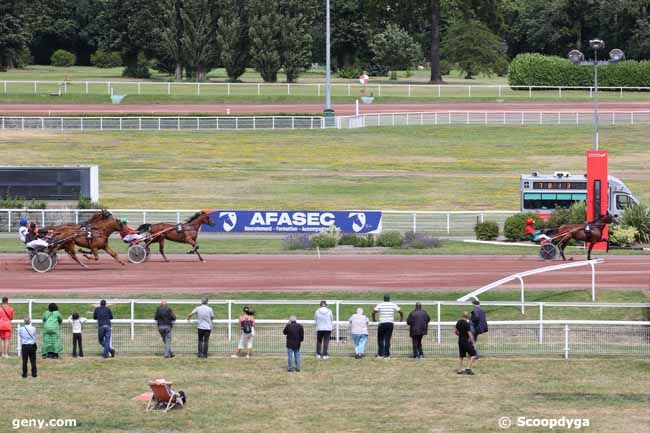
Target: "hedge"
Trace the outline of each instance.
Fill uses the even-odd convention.
[[[594,72],[593,68],[574,65],[569,59],[555,56],[547,56],[532,53],[518,54],[510,64],[508,74],[509,85],[514,86],[577,86],[588,87],[594,85]],[[650,87],[650,61],[641,61],[627,60],[615,65],[599,66],[598,75],[598,81],[599,87]]]
[[[90,60],[93,65],[99,68],[110,68],[122,66],[122,59],[120,53],[116,52],[111,52],[99,49],[95,53],[91,55]]]
[[[477,240],[490,241],[497,239],[499,232],[499,227],[497,223],[492,221],[486,221],[481,223],[477,223],[474,229]]]
[[[58,67],[66,67],[73,66],[76,62],[76,56],[72,53],[62,49],[60,49],[55,51],[52,55],[50,60],[52,65]]]

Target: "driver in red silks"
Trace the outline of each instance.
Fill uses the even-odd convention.
[[[530,241],[537,242],[548,239],[551,238],[545,234],[540,231],[542,230],[536,230],[534,226],[535,222],[534,218],[528,218],[526,222],[525,233]]]

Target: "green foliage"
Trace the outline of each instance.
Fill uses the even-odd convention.
[[[507,218],[504,224],[504,236],[511,241],[519,241],[526,240],[527,236],[524,231],[526,226],[526,220],[532,217],[535,221],[535,225],[537,229],[541,229],[544,225],[544,220],[534,213],[518,213]]]
[[[144,52],[140,52],[137,56],[137,59],[135,63],[127,64],[121,75],[124,77],[128,77],[145,79],[150,78],[150,62],[148,61]]]
[[[26,200],[22,198],[12,197],[6,197],[4,198],[0,198],[0,208],[11,209],[17,209],[21,208],[26,209],[47,209],[47,203],[42,201],[32,200]]]
[[[434,237],[430,233],[416,232],[410,232],[406,232],[402,241],[401,247],[405,248],[424,249],[437,248],[441,246],[440,240]]]
[[[375,238],[373,234],[360,235],[352,233],[344,233],[340,238],[337,245],[349,245],[360,248],[371,247],[375,246]]]
[[[181,44],[183,52],[183,59],[188,70],[196,81],[205,81],[209,70],[217,64],[218,57],[217,52],[217,38],[216,34],[217,26],[216,12],[214,4],[211,0],[186,0],[183,4],[183,8],[180,10],[183,32],[181,39]]]
[[[388,232],[383,232],[378,236],[377,241],[377,246],[393,248],[397,248],[401,247],[404,238],[400,232],[394,231],[386,231]]]
[[[650,207],[643,204],[632,206],[626,209],[623,215],[619,220],[622,226],[633,227],[638,231],[636,239],[638,242],[645,243],[650,242]]]
[[[344,233],[346,234],[342,234],[339,240],[339,245],[348,245],[353,246],[356,244],[358,236],[356,234],[352,233]]]
[[[76,56],[72,53],[63,49],[59,49],[54,52],[51,57],[51,65],[59,67],[68,67],[73,66],[76,62]]]
[[[122,60],[120,54],[117,52],[112,52],[100,49],[90,56],[90,60],[93,65],[99,68],[112,68],[122,66]]]
[[[547,227],[552,228],[557,228],[565,224],[583,224],[586,220],[586,206],[585,202],[575,202],[570,208],[564,209],[557,209],[553,211],[546,223]]]
[[[442,75],[449,75],[451,72],[451,67],[450,63],[446,60],[441,60],[440,65],[440,71]]]
[[[417,65],[422,59],[422,53],[421,46],[404,30],[397,25],[389,24],[383,32],[375,35],[369,44],[374,56],[373,61],[378,64],[385,65],[393,71],[408,69]]]
[[[282,20],[278,11],[279,5],[277,0],[251,0],[251,16],[249,34],[251,42],[251,48],[250,52],[255,69],[259,72],[265,82],[277,82],[277,74],[282,65],[282,61],[280,52],[281,48],[281,38]]]
[[[94,202],[90,199],[86,198],[80,196],[77,207],[79,209],[101,209],[106,208],[99,202]]]
[[[477,240],[482,240],[489,241],[494,240],[498,237],[499,233],[499,225],[495,222],[490,221],[486,221],[481,223],[476,224],[474,229],[476,236]]]
[[[609,232],[609,240],[612,245],[627,247],[634,245],[635,242],[638,237],[639,233],[637,229],[633,227],[627,226],[615,225],[611,225]]]
[[[347,65],[338,69],[337,74],[339,78],[348,79],[356,79],[364,72],[359,66],[355,65]]]
[[[324,249],[332,248],[336,247],[338,243],[341,236],[341,230],[334,226],[330,226],[330,228],[319,233],[311,237],[311,241],[314,247],[318,247]]]
[[[20,61],[21,53],[25,50],[30,37],[25,20],[25,12],[26,3],[22,0],[3,0],[0,4],[0,72],[20,66]]]
[[[233,82],[237,81],[244,72],[250,60],[250,42],[248,25],[249,11],[248,3],[237,0],[224,0],[222,14],[218,21],[217,40],[220,51],[220,59],[228,75],[229,80]]]
[[[311,63],[311,55],[312,37],[310,33],[311,19],[307,1],[303,0],[283,0],[282,17],[281,42],[281,61],[287,78],[287,82],[291,83],[296,81],[300,73],[309,67]]]
[[[448,28],[446,37],[443,41],[442,50],[442,56],[450,63],[455,65],[466,74],[465,78],[470,79],[477,74],[490,75],[501,72],[507,67],[506,45],[503,40],[482,23],[474,20],[457,20]]]

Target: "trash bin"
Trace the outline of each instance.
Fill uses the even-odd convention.
[[[326,109],[323,111],[324,121],[324,127],[327,128],[335,128],[336,126],[336,120],[335,113],[333,109]]]

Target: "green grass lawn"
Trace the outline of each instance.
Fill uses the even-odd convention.
[[[36,161],[50,165],[99,164],[101,203],[112,208],[140,208],[331,209],[466,210],[519,208],[519,175],[523,173],[565,171],[585,173],[585,151],[591,147],[592,131],[590,127],[557,126],[545,127],[424,126],[420,127],[373,128],[350,131],[328,130],[308,131],[168,132],[161,134],[153,132],[41,133],[4,132],[0,134],[0,160],[6,165],[32,164]],[[650,132],[649,126],[603,126],[601,130],[601,147],[610,151],[610,173],[623,179],[637,197],[650,201],[650,149],[647,145]]]
[[[387,432],[500,432],[498,421],[502,416],[536,418],[585,418],[590,421],[586,431],[608,433],[649,433],[647,409],[650,399],[638,380],[650,374],[650,362],[646,359],[576,359],[565,361],[556,359],[486,358],[477,363],[474,377],[455,375],[455,360],[450,358],[428,359],[418,362],[408,359],[394,359],[388,362],[369,359],[333,358],[325,362],[304,356],[301,373],[287,373],[285,357],[260,357],[249,360],[218,357],[202,360],[187,356],[179,356],[171,360],[151,357],[121,357],[111,360],[89,357],[82,359],[38,360],[39,378],[21,379],[18,359],[2,360],[5,405],[0,416],[0,431],[12,432],[12,419],[32,418],[49,420],[53,418],[75,419],[78,427],[51,429],[47,431],[119,433],[127,431],[145,433],[160,431],[186,433],[214,431],[225,432]],[[148,390],[147,382],[158,377],[174,381],[174,387],[188,393],[187,407],[166,414],[144,412],[145,403],[131,400]],[[548,432],[548,427],[513,428],[509,431]],[[39,431],[25,428],[16,431]]]

